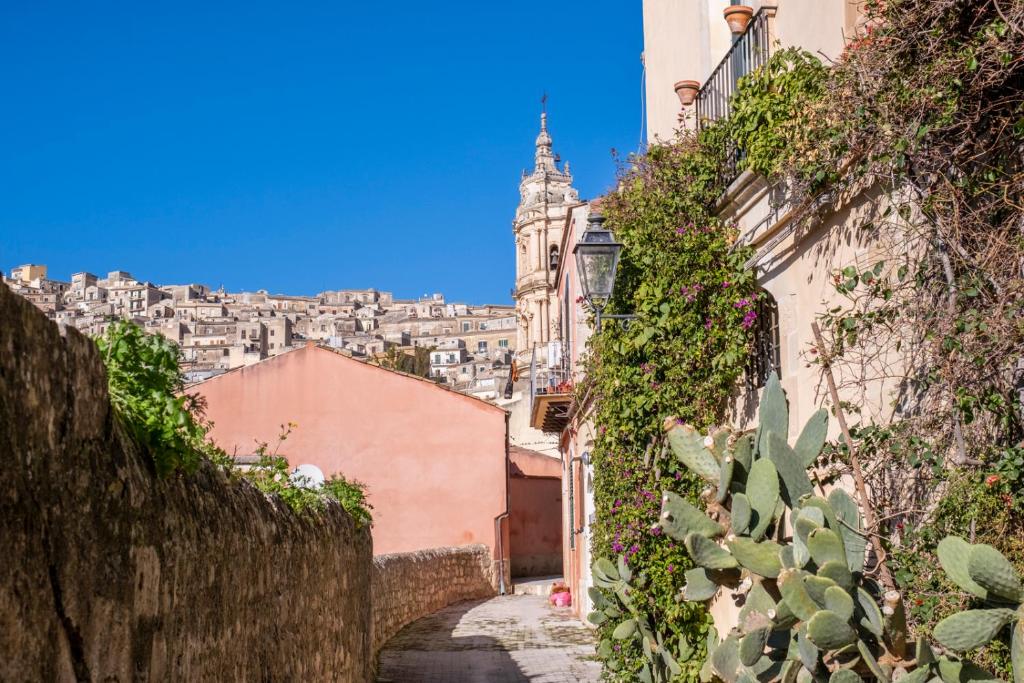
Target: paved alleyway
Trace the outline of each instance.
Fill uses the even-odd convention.
[[[381,652],[379,682],[396,683],[570,683],[599,681],[600,667],[595,658],[592,631],[569,614],[569,610],[550,607],[544,597],[514,595],[457,604],[410,624],[395,636]]]

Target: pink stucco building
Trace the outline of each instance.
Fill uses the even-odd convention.
[[[500,556],[507,576],[509,552],[509,462],[506,411],[487,402],[446,389],[432,381],[377,367],[312,344],[294,351],[213,378],[192,389],[206,398],[213,440],[230,453],[252,454],[258,442],[276,443],[283,424],[298,423],[280,450],[292,466],[307,463],[318,466],[326,475],[337,473],[366,483],[374,517],[373,540],[375,554],[475,543],[491,546],[496,561]]]

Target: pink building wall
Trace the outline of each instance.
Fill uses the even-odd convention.
[[[559,447],[562,457],[561,472],[563,533],[563,574],[573,596],[572,610],[581,617],[591,610],[587,589],[591,585],[590,566],[590,532],[588,518],[593,508],[593,499],[588,488],[588,467],[577,459],[592,448],[593,426],[590,414],[592,404],[580,405],[573,419],[560,435]],[[583,376],[582,360],[592,331],[588,321],[588,315],[578,300],[582,293],[575,259],[572,255],[572,250],[586,229],[589,212],[597,209],[599,201],[593,201],[588,206],[574,207],[569,213],[561,247],[564,257],[557,272],[557,289],[562,319],[561,339],[575,383]],[[577,529],[582,529],[581,533],[573,533]],[[571,486],[573,495],[568,494]]]
[[[208,402],[207,415],[215,423],[210,437],[229,453],[252,454],[258,441],[276,445],[282,424],[298,423],[280,450],[292,466],[305,463],[315,464],[328,476],[335,472],[367,484],[370,503],[374,506],[373,549],[378,554],[482,542],[497,552],[495,519],[507,510],[507,425],[505,410],[430,382],[367,364],[311,344],[303,348],[218,376],[194,388]],[[508,558],[507,524],[503,524],[503,557]]]
[[[513,446],[510,450],[511,463],[509,531],[511,554],[511,573],[513,577],[561,575],[563,563],[562,536],[562,493],[560,460],[534,451]]]

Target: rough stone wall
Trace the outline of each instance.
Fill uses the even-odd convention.
[[[378,652],[381,647],[404,626],[419,618],[459,601],[490,597],[496,594],[494,571],[489,548],[481,544],[375,556],[373,563],[372,590],[373,614],[373,653]]]
[[[149,458],[125,435],[110,411],[102,365],[94,344],[72,329],[63,334],[30,304],[0,285],[0,556],[0,680],[237,680],[368,681],[372,661],[370,597],[371,543],[368,530],[360,530],[337,505],[316,517],[300,517],[243,482],[231,481],[210,465],[193,475],[156,478]]]

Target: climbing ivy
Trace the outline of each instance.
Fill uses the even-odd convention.
[[[725,126],[711,126],[669,145],[652,147],[621,170],[619,190],[603,199],[600,210],[624,247],[612,310],[635,312],[639,318],[626,328],[610,322],[593,338],[587,365],[587,382],[578,391],[595,399],[595,422],[599,427],[594,452],[596,520],[592,552],[598,556],[623,555],[637,577],[638,604],[663,631],[663,635],[687,678],[692,678],[701,667],[708,617],[702,605],[677,600],[684,573],[692,565],[682,545],[665,538],[652,524],[658,517],[660,490],[672,490],[695,502],[702,486],[694,477],[661,454],[662,423],[667,419],[681,419],[707,427],[719,419],[744,369],[757,296],[752,274],[743,267],[750,250],[735,246],[736,228],[713,217],[713,205],[723,189],[720,181],[728,150]],[[636,641],[617,640],[601,649],[608,669],[621,680],[633,680],[645,659]]]

